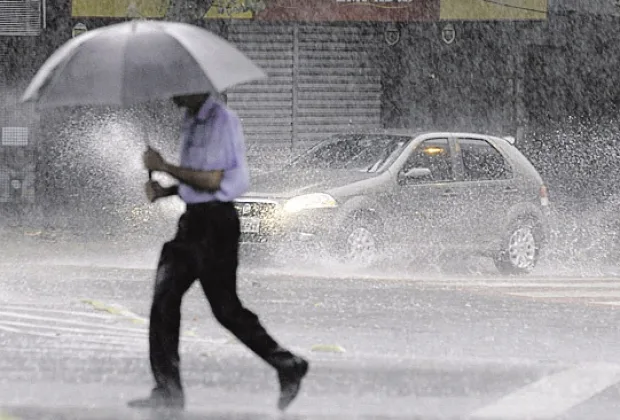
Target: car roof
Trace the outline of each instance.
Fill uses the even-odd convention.
[[[415,138],[423,136],[435,136],[458,137],[472,137],[504,141],[514,145],[514,138],[509,136],[503,137],[480,133],[464,132],[456,131],[452,132],[448,131],[419,131],[408,129],[379,129],[375,130],[348,131],[343,133],[336,133],[335,136],[368,135],[384,135],[401,136],[411,138]]]

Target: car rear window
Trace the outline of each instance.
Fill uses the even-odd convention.
[[[501,153],[487,141],[480,139],[458,139],[461,152],[465,180],[473,181],[482,180],[492,180],[507,179],[512,177],[512,171],[510,166]]]

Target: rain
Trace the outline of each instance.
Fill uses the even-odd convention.
[[[489,419],[617,419],[620,406],[620,238],[619,113],[620,3],[607,0],[0,0],[0,420],[61,419]],[[149,176],[164,187],[177,186],[179,179],[161,169],[149,174],[142,155],[149,145],[175,166],[184,158],[184,112],[171,99],[198,85],[212,89],[211,97],[239,117],[250,181],[247,191],[227,204],[239,223],[237,291],[241,300],[278,344],[309,363],[307,374],[299,362],[287,371],[272,359],[259,357],[245,344],[262,339],[262,332],[239,332],[248,315],[216,301],[224,276],[216,270],[192,283],[182,300],[179,350],[185,409],[130,406],[130,401],[148,396],[155,385],[149,354],[158,311],[151,309],[163,279],[183,280],[158,266],[167,244],[190,224],[190,235],[208,224],[211,237],[228,219],[195,218],[180,192],[150,203],[144,191]],[[159,55],[171,41],[159,33],[160,44],[148,43],[153,20],[192,25],[199,43],[179,29],[176,48]],[[226,235],[207,247],[195,240],[178,267],[189,270],[194,257],[211,262],[229,243]],[[37,81],[50,57],[62,47],[83,40],[82,49]],[[122,73],[143,59],[140,76],[105,85],[117,56],[122,57]],[[135,37],[133,47],[110,38],[97,42],[96,31],[125,23],[123,39]],[[285,408],[280,403],[292,371],[301,378],[299,391]],[[266,75],[242,77],[246,58]],[[164,329],[160,350],[174,342],[174,334]],[[171,311],[162,311],[166,327],[175,324]]]

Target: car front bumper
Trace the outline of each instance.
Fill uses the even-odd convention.
[[[327,237],[337,228],[336,224],[338,208],[313,209],[304,210],[294,213],[288,213],[284,211],[281,204],[275,201],[267,200],[243,200],[235,203],[240,222],[241,238],[241,243],[256,243],[315,242]]]

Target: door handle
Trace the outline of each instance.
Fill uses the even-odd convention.
[[[457,196],[457,193],[450,190],[446,191],[441,194],[443,197],[453,197]]]

